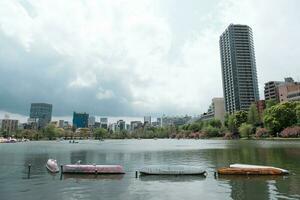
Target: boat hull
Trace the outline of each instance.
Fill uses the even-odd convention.
[[[269,166],[250,165],[240,164],[234,164],[229,167],[227,167],[218,169],[218,174],[227,175],[282,175],[289,174],[288,170],[283,169]]]
[[[46,164],[46,167],[50,172],[55,173],[59,172],[59,168],[56,160],[50,159],[49,159]]]
[[[77,164],[75,165],[64,165],[63,167],[63,171],[61,172],[65,173],[84,174],[125,174],[123,167],[119,165],[83,165]]]
[[[148,166],[150,167],[145,167],[139,170],[139,173],[142,175],[203,175],[207,172],[206,171],[202,169],[197,167],[181,166]]]

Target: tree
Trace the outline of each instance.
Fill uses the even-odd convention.
[[[228,123],[228,126],[229,130],[233,133],[237,132],[237,128],[238,128],[235,123],[235,116],[233,115],[229,115],[227,125]]]
[[[229,127],[228,124],[229,120],[229,116],[230,116],[227,112],[224,117],[224,125],[225,127]]]
[[[252,134],[253,126],[251,124],[243,123],[239,128],[239,132],[242,138],[243,137],[246,138],[244,137],[250,138],[251,132]]]
[[[205,132],[206,132],[208,137],[215,137],[219,136],[220,129],[215,127],[213,127],[210,125],[209,125],[202,130]]]
[[[268,109],[272,107],[273,106],[277,105],[279,103],[277,101],[273,100],[267,100],[266,103],[266,109]]]
[[[216,128],[221,128],[222,126],[222,122],[218,119],[212,119],[208,121],[208,125],[209,125]]]
[[[201,125],[198,123],[194,123],[189,126],[189,130],[190,130],[194,132],[199,132],[197,131],[201,130]]]
[[[280,132],[285,128],[297,124],[297,113],[296,108],[299,104],[299,102],[283,102],[285,103],[278,104],[267,109],[266,110],[264,116],[264,123],[267,128],[275,135],[275,134]]]
[[[102,139],[107,136],[108,132],[106,129],[102,128],[97,128],[96,130],[95,128],[94,135],[95,135],[95,139]]]
[[[48,139],[51,140],[56,138],[58,134],[58,132],[55,126],[56,125],[50,124],[48,124],[45,129],[45,134]]]
[[[299,125],[300,127],[300,102],[298,102],[296,108],[297,124]]]
[[[247,122],[253,126],[255,127],[258,126],[258,125],[260,122],[259,114],[257,108],[255,104],[252,104],[249,109],[247,118]]]
[[[238,130],[241,125],[242,124],[246,122],[247,122],[247,112],[245,111],[239,111],[233,114],[228,117],[228,128],[233,134],[237,134],[238,132]]]
[[[234,112],[235,122],[236,126],[239,127],[244,123],[247,122],[247,112],[245,111],[239,111],[235,113]]]

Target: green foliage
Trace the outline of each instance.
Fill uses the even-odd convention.
[[[234,115],[230,115],[228,118],[228,127],[231,132],[237,132],[235,131],[239,128],[236,126],[235,120],[236,122],[235,117]]]
[[[228,117],[228,126],[229,130],[233,133],[237,133],[239,128],[243,123],[247,122],[247,112],[245,111],[239,111],[233,114]]]
[[[273,100],[267,100],[266,103],[266,109],[268,109],[272,107],[273,106],[277,105],[279,103],[277,101]]]
[[[208,137],[218,137],[219,135],[219,128],[213,127],[210,125],[209,125],[202,130],[205,132],[206,132]]]
[[[54,126],[56,125],[50,124],[48,124],[45,128],[44,133],[45,131],[45,136],[50,140],[52,140],[56,138],[59,134],[58,129]]]
[[[218,119],[212,119],[208,121],[207,122],[208,126],[211,126],[217,128],[221,128],[222,126],[222,122]]]
[[[190,130],[194,132],[197,132],[201,130],[202,126],[200,123],[194,123],[190,125],[188,130]]]
[[[108,135],[108,131],[106,129],[102,128],[98,128],[94,130],[94,133],[95,139],[102,139],[107,137]]]
[[[274,135],[277,133],[281,132],[284,128],[298,124],[297,123],[297,114],[296,107],[299,106],[300,102],[286,102],[284,103],[278,104],[267,109],[266,110],[264,114],[264,121],[265,127],[267,127],[273,134]]]
[[[235,123],[237,127],[240,127],[241,125],[242,124],[246,122],[247,122],[247,112],[245,111],[239,111],[235,113],[234,112],[235,119]]]
[[[250,138],[251,132],[252,134],[253,126],[251,124],[243,123],[239,128],[239,132],[241,137],[246,138],[244,137]]]
[[[300,102],[298,102],[296,108],[297,124],[299,125],[300,127]]]
[[[247,122],[253,126],[258,126],[258,125],[260,122],[259,114],[257,108],[255,104],[252,104],[249,109],[247,118]]]
[[[230,116],[227,112],[224,117],[224,126],[228,128],[229,116]]]

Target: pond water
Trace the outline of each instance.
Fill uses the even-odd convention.
[[[71,144],[67,141],[47,141],[7,144],[0,144],[0,200],[16,199],[29,200],[41,199],[45,200],[60,199],[109,199],[114,200],[121,199],[136,200],[141,199],[145,200],[152,199],[186,199],[190,200],[209,199],[300,199],[300,141],[250,141],[244,140],[236,141],[214,140],[173,140],[169,139],[147,140],[132,140],[81,141],[77,144]],[[48,158],[56,158],[59,164],[75,163],[80,159],[82,163],[97,164],[119,164],[124,166],[126,174],[117,176],[109,175],[104,176],[98,175],[85,176],[81,175],[51,175],[44,166]],[[287,169],[292,173],[288,176],[213,176],[217,168],[227,166],[232,163],[242,163],[274,166]],[[164,176],[147,176],[135,178],[135,171],[145,165],[154,165],[156,164],[202,166],[208,173],[207,177],[187,176],[168,177]],[[28,164],[32,165],[29,180],[27,176]]]

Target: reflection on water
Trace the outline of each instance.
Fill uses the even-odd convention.
[[[105,141],[82,141],[78,144],[71,144],[67,142],[35,142],[11,144],[0,144],[0,199],[23,199],[27,200],[36,199],[100,199],[128,199],[132,200],[141,199],[200,199],[249,199],[300,199],[300,141],[233,141],[211,140],[109,140]],[[49,157],[57,160],[59,165],[75,163],[79,160],[84,164],[118,164],[123,165],[126,172],[126,175],[91,175],[51,174],[46,170],[45,165]],[[213,177],[217,168],[227,166],[233,163],[244,163],[262,165],[270,165],[287,169],[292,172],[290,176],[223,176]],[[209,174],[206,178],[202,176],[141,176],[135,179],[135,171],[144,165],[178,165],[185,165],[198,166],[206,170]],[[30,179],[27,180],[28,164],[32,165]]]
[[[94,174],[63,174],[62,177],[65,181],[67,179],[84,180],[84,179],[91,180],[120,180],[125,176],[122,174],[105,174],[101,175],[97,174],[98,175]]]

